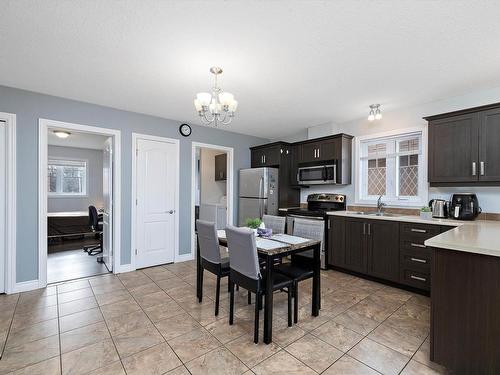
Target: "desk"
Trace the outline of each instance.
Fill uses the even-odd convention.
[[[308,250],[312,249],[314,253],[314,269],[312,299],[312,316],[318,316],[321,296],[320,287],[320,251],[321,241],[308,239],[282,234],[277,234],[268,239],[257,237],[256,242],[257,250],[259,258],[264,259],[266,264],[266,276],[267,280],[273,280],[273,276],[275,260],[281,258]],[[273,299],[272,283],[267,283],[265,295],[264,314],[264,341],[267,345],[272,342]],[[197,251],[197,297],[201,296],[200,283],[200,268],[201,270],[199,244],[198,242]],[[222,246],[227,246],[227,241],[224,229],[217,231],[219,244]]]
[[[91,234],[96,234],[90,230],[88,211],[72,211],[70,212],[52,212],[47,214],[48,232],[48,238],[59,238]],[[102,219],[102,213],[99,216],[100,222]]]

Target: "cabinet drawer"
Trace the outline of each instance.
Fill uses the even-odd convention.
[[[401,242],[400,246],[401,250],[401,251],[405,251],[414,252],[418,254],[424,254],[421,256],[430,256],[430,248],[426,246],[423,244],[424,240],[422,239],[413,239],[409,241],[406,240]]]
[[[405,268],[423,272],[430,273],[430,267],[431,255],[429,249],[416,249],[402,248],[400,252],[400,266],[403,270]]]
[[[430,290],[430,273],[402,267],[400,271],[400,283],[417,288],[421,289]]]
[[[439,234],[440,232],[440,226],[436,225],[405,223],[401,223],[401,241],[410,241],[418,239],[422,242],[426,240]]]

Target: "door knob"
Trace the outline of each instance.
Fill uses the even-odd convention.
[[[170,210],[168,211],[165,212],[171,214],[175,213],[175,210]]]

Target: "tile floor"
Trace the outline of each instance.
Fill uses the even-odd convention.
[[[288,329],[286,322],[286,294],[277,294],[275,299],[274,342],[268,346],[262,343],[252,344],[253,307],[247,305],[247,293],[242,290],[236,295],[235,324],[228,326],[228,295],[224,286],[219,317],[214,316],[215,279],[206,271],[203,304],[198,304],[195,298],[195,262],[184,262],[118,275],[107,275],[48,287],[42,290],[0,297],[0,347],[2,351],[0,374],[62,374],[212,374],[379,374],[445,374],[445,369],[429,361],[429,298],[333,271],[324,271],[322,275],[322,309],[319,317],[310,317],[310,282],[301,283],[299,323]]]

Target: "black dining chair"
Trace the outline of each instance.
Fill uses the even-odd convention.
[[[102,235],[103,225],[99,221],[99,215],[95,206],[89,206],[89,227],[91,231],[95,233],[99,240],[99,243],[97,244],[86,246],[83,247],[84,252],[88,253],[88,255],[93,256],[99,254],[103,252],[103,233]]]
[[[259,308],[261,297],[265,293],[267,281],[273,284],[273,291],[280,290],[286,290],[288,295],[288,326],[292,326],[292,306],[293,280],[281,274],[274,273],[274,280],[265,280],[261,275],[254,232],[246,228],[238,228],[230,226],[226,228],[226,235],[228,244],[230,263],[230,311],[229,324],[232,325],[234,321],[234,290],[235,284],[256,294],[254,332],[254,343],[258,343],[259,319]]]
[[[313,258],[313,250],[304,251],[304,255],[300,253],[292,256],[291,262],[279,264],[275,266],[275,271],[284,275],[294,280],[294,323],[297,323],[298,319],[298,282],[314,277]],[[295,218],[294,222],[293,231],[293,235],[304,238],[323,241],[325,230],[324,221],[319,221]],[[322,241],[321,246],[325,246]]]
[[[197,239],[201,258],[200,279],[199,302],[202,302],[203,286],[203,272],[206,270],[216,275],[217,279],[216,284],[216,292],[215,315],[217,317],[219,313],[220,291],[220,286],[221,278],[229,276],[229,258],[221,258],[220,251],[215,223],[201,220],[196,220],[197,232]]]

